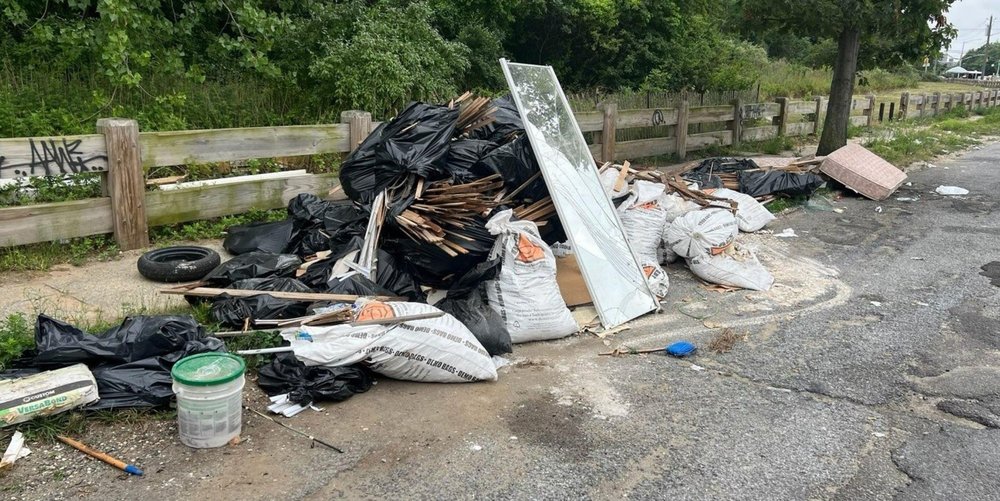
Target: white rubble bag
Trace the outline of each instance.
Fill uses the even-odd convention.
[[[656,262],[656,249],[660,242],[666,221],[666,210],[662,207],[661,202],[664,197],[665,186],[662,184],[639,180],[634,183],[632,192],[619,208],[619,215],[625,235],[632,249],[636,254],[640,262]]]
[[[661,265],[668,264],[675,262],[679,257],[662,239],[657,248],[657,262],[661,264]],[[667,228],[665,226],[664,230]]]
[[[768,291],[773,284],[774,278],[767,269],[763,267],[757,258],[750,250],[734,245],[721,254],[715,255],[704,254],[692,258],[688,260],[689,267],[694,274],[707,282],[734,287],[762,291]]]
[[[494,215],[485,225],[491,234],[498,236],[489,256],[490,260],[500,256],[502,260],[501,270],[496,279],[487,282],[487,303],[504,319],[513,343],[519,343],[560,338],[577,332],[579,328],[561,295],[556,278],[556,262],[552,251],[540,237],[536,225],[530,221],[512,221],[513,210],[505,210]]]
[[[691,258],[702,255],[718,254],[732,243],[738,232],[738,226],[735,216],[728,209],[714,208],[710,208],[690,212],[675,219],[664,231],[664,239],[669,247],[680,256],[687,258]]]
[[[361,362],[366,363],[374,372],[396,379],[423,382],[453,383],[497,380],[496,367],[490,356],[471,332],[459,321],[449,314],[442,316],[388,325],[351,326],[344,324],[328,326],[305,326],[283,330],[280,335],[290,343],[295,356],[307,366],[346,366]],[[381,319],[442,312],[433,306],[421,303],[364,301],[358,313],[357,320]]]
[[[619,208],[619,215],[626,238],[642,266],[643,271],[654,294],[660,299],[665,297],[669,289],[669,281],[665,272],[659,265],[657,250],[662,239],[663,230],[666,223],[666,211],[661,204],[664,197],[665,185],[658,183],[639,180],[633,184],[632,192]]]
[[[621,173],[620,169],[612,166],[599,174],[601,184],[605,191],[609,196],[611,198],[618,198],[628,193],[628,185],[623,186],[621,190],[616,191],[614,188]]]
[[[737,202],[737,208],[736,217],[739,230],[746,232],[753,232],[761,229],[776,218],[775,216],[753,197],[743,193],[723,188],[703,190],[708,194]]]
[[[661,200],[661,206],[666,210],[666,222],[671,223],[678,217],[701,208],[699,204],[686,199],[675,193],[665,194]]]

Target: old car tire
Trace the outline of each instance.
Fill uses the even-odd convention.
[[[173,246],[152,250],[142,255],[137,262],[137,267],[140,274],[148,279],[161,282],[183,282],[194,281],[202,278],[219,265],[221,261],[220,255],[211,249],[195,246]]]

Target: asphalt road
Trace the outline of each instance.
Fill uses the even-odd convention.
[[[751,234],[743,239],[775,274],[779,284],[769,293],[717,292],[700,287],[681,264],[668,268],[673,286],[664,310],[607,339],[585,336],[519,347],[496,384],[428,385],[383,380],[368,393],[288,421],[345,448],[343,456],[318,448],[250,416],[245,417],[243,444],[213,451],[191,451],[178,444],[170,423],[100,426],[85,439],[146,465],[146,478],[127,478],[93,465],[53,480],[48,466],[81,462],[57,446],[42,446],[3,481],[16,483],[14,498],[98,497],[108,499],[164,498],[271,499],[389,498],[456,499],[806,499],[1000,499],[1000,263],[1000,207],[1000,143],[910,173],[910,184],[882,203],[850,197],[833,202],[842,212],[801,209],[781,217],[771,229],[794,228],[797,239]],[[618,346],[655,347],[676,339],[689,339],[701,347],[693,358],[682,360],[656,355],[599,358],[596,354]],[[708,343],[726,326],[746,337],[725,354],[710,351]],[[965,198],[934,195],[937,185],[956,185],[972,190]],[[260,393],[250,392],[246,400],[260,406]]]

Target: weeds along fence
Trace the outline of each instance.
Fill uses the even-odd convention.
[[[111,233],[123,251],[149,246],[148,228],[284,206],[300,192],[324,196],[337,185],[336,174],[311,174],[300,171],[228,178],[205,184],[170,190],[146,191],[146,174],[156,167],[242,161],[263,158],[280,158],[351,152],[377,125],[366,111],[344,111],[338,124],[151,132],[141,132],[136,120],[114,118],[97,120],[95,134],[68,136],[0,139],[0,179],[99,173],[103,197],[82,200],[0,208],[0,248]],[[731,102],[702,105],[702,95],[695,104],[683,95],[663,96],[648,100],[649,108],[627,100],[605,100],[577,110],[575,119],[588,137],[593,156],[602,161],[632,159],[668,155],[683,159],[687,152],[785,136],[817,134],[826,106],[826,98],[803,101],[779,98],[773,102],[747,102],[738,94]],[[961,105],[971,108],[1000,105],[1000,89],[948,95],[901,95],[898,119],[933,114]],[[875,119],[874,95],[853,99],[851,124],[870,127]],[[630,140],[630,131],[655,130],[660,136]],[[712,127],[705,132],[699,126]]]

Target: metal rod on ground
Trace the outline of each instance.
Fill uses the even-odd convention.
[[[278,329],[253,329],[246,331],[221,331],[209,334],[213,337],[221,338],[232,337],[243,337],[252,335],[258,333],[267,333],[276,332]]]
[[[241,356],[254,355],[269,354],[291,352],[294,350],[290,345],[286,347],[265,348],[261,349],[239,350],[235,353]]]
[[[142,476],[144,471],[135,466],[114,458],[103,452],[95,450],[80,442],[62,435],[57,435],[56,438],[68,445],[92,457],[102,461],[121,470],[133,475]]]
[[[280,422],[269,416],[247,406],[243,407],[261,417],[270,421],[291,431],[329,448],[339,453],[343,453],[343,450],[319,439],[307,433]]]

